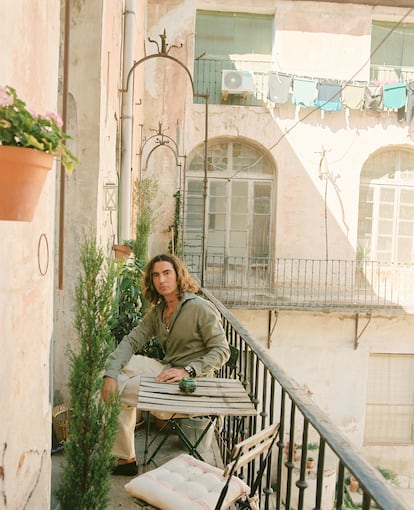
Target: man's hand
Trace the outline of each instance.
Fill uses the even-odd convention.
[[[117,393],[118,387],[117,380],[111,377],[107,376],[104,377],[104,382],[101,391],[102,398],[107,403],[111,395],[113,395]]]
[[[171,368],[161,372],[156,378],[157,381],[171,383],[175,382],[179,382],[183,377],[188,377],[189,375],[187,371],[183,368]]]

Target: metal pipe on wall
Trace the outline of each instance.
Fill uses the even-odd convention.
[[[135,0],[126,0],[124,12],[124,30],[123,53],[122,87],[121,122],[121,159],[119,184],[120,188],[120,201],[118,211],[118,220],[120,225],[119,232],[120,237],[119,242],[125,241],[130,238],[131,208],[132,137],[133,127],[133,85],[129,87],[128,82],[129,72],[134,64],[135,36],[136,25],[135,16]]]
[[[70,1],[66,0],[64,6],[64,34],[63,57],[62,97],[61,115],[63,123],[62,129],[66,134],[67,122],[68,83],[69,69],[69,49],[70,27]],[[59,207],[58,230],[58,289],[62,290],[64,286],[63,282],[64,270],[64,227],[65,197],[65,169],[61,163],[59,178]]]

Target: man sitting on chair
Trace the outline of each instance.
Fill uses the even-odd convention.
[[[110,395],[118,391],[121,399],[122,407],[119,419],[119,431],[112,451],[119,461],[113,471],[114,475],[135,476],[139,470],[136,461],[134,432],[136,421],[137,394],[141,375],[156,375],[158,381],[170,383],[178,382],[184,377],[210,377],[227,362],[230,354],[229,347],[221,322],[219,314],[213,304],[196,294],[200,289],[181,260],[172,255],[164,254],[155,257],[148,263],[143,276],[143,295],[153,305],[145,315],[139,325],[124,337],[107,361],[102,390],[103,399],[107,400]],[[165,358],[161,361],[134,354],[154,337],[158,339],[165,352]]]

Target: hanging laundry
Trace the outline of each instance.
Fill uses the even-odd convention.
[[[344,107],[351,109],[358,110],[362,109],[364,102],[364,97],[365,85],[347,84],[342,90],[342,102]]]
[[[292,76],[275,72],[270,72],[268,76],[268,99],[272,102],[278,104],[288,103],[291,94]]]
[[[364,110],[368,110],[377,111],[383,110],[383,84],[378,86],[366,86],[364,92]]]
[[[407,101],[406,106],[406,117],[405,119],[408,124],[410,124],[413,116],[414,102],[414,81],[411,81],[406,84]]]
[[[341,85],[327,81],[322,81],[317,84],[317,92],[318,90],[317,98],[315,101],[315,106],[325,111],[332,112],[341,110]]]
[[[398,109],[404,106],[406,102],[406,86],[405,82],[398,82],[400,83],[384,84],[384,108]]]
[[[316,81],[309,79],[299,78],[295,77],[293,81],[293,95],[292,102],[297,105],[305,107],[313,107],[314,105],[317,90],[316,89]]]

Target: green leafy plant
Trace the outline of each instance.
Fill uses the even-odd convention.
[[[307,450],[318,450],[319,448],[319,444],[316,442],[312,443],[308,443],[307,446]],[[297,449],[302,449],[302,445],[300,443],[298,446],[297,444]]]
[[[149,236],[152,223],[154,216],[154,210],[152,206],[152,201],[155,197],[158,190],[158,182],[154,177],[150,176],[140,180],[136,180],[134,190],[134,202],[137,209],[136,218],[136,234],[135,239],[131,246],[135,256],[141,264],[145,264],[147,260]]]
[[[154,198],[158,189],[158,181],[151,176],[135,182],[134,199],[137,210],[136,217],[136,234],[135,239],[125,241],[124,244],[132,249],[133,257],[127,260],[123,265],[118,279],[116,305],[111,322],[111,329],[117,343],[135,327],[139,324],[148,306],[141,289],[141,282],[144,269],[147,262],[148,245],[151,226],[154,214],[151,202]],[[147,344],[136,353],[156,359],[162,359],[165,354],[163,349],[157,338],[150,338]]]
[[[76,289],[76,306],[75,325],[79,340],[79,345],[75,352],[71,352],[71,367],[69,384],[71,413],[69,423],[69,440],[65,445],[65,457],[66,463],[57,493],[61,510],[103,510],[109,505],[110,476],[115,460],[111,452],[117,432],[120,403],[118,397],[114,396],[106,403],[101,399],[102,374],[107,356],[115,348],[109,325],[113,312],[113,292],[117,271],[114,260],[105,261],[102,250],[97,247],[94,240],[87,238],[81,246],[80,255],[82,270]]]
[[[119,343],[125,335],[129,333],[133,328],[139,324],[143,313],[143,298],[141,290],[141,279],[143,271],[143,265],[136,257],[131,261],[127,261],[122,267],[119,274],[116,297],[116,304],[113,315],[111,319],[111,331],[115,338],[116,343]]]
[[[392,485],[395,486],[399,486],[398,475],[393,470],[377,466],[377,469],[381,474],[384,478],[386,480]]]
[[[149,340],[145,346],[137,353],[151,358],[161,360],[165,357],[165,352],[162,347],[159,341],[156,337],[153,337],[153,338]]]
[[[36,149],[43,152],[48,152],[61,159],[62,164],[69,173],[73,170],[74,163],[78,163],[77,159],[64,142],[72,137],[62,132],[62,121],[58,115],[52,112],[42,115],[36,113],[26,106],[26,103],[18,97],[15,89],[9,86],[4,87],[0,87],[0,145],[9,146],[15,146]]]

